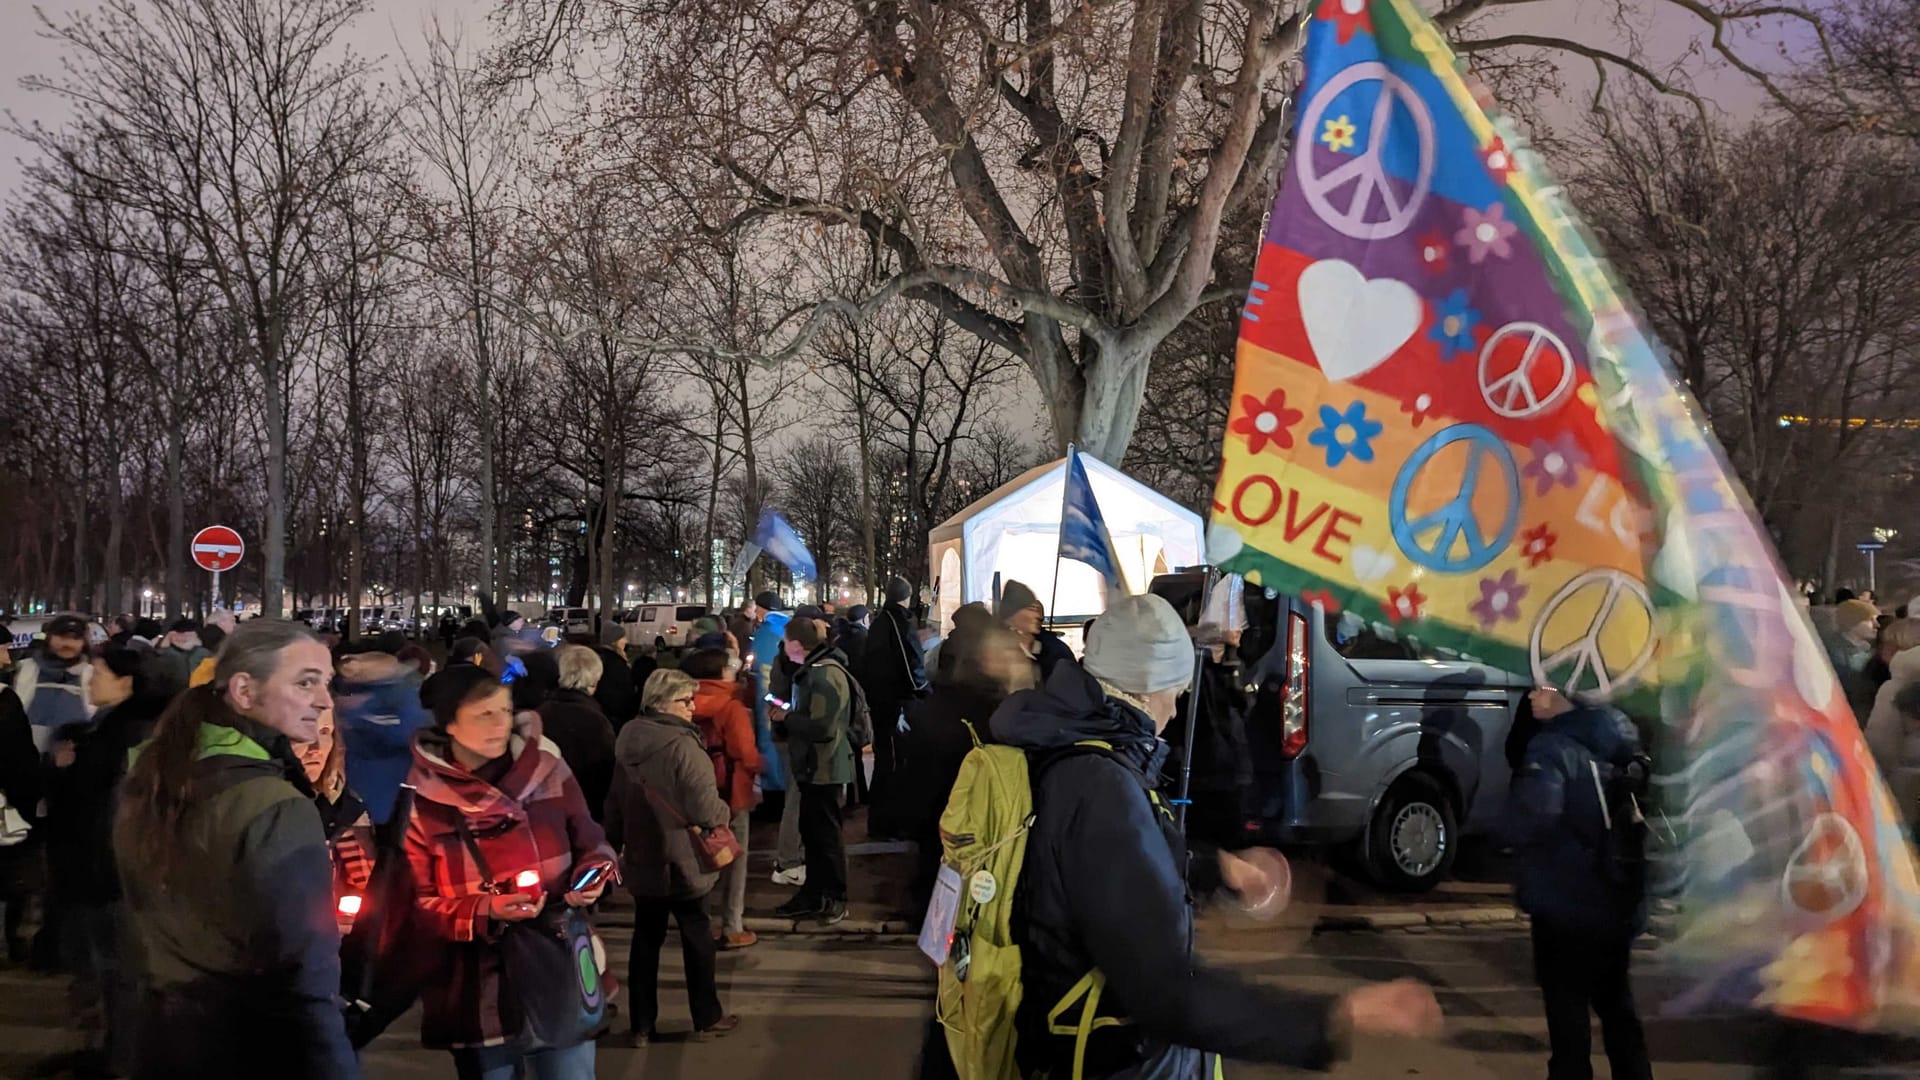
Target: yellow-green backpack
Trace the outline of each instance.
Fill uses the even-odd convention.
[[[1017,748],[982,744],[975,733],[975,747],[964,760],[940,823],[944,863],[959,874],[961,893],[947,960],[940,967],[936,1014],[945,1029],[948,1050],[960,1080],[1018,1080],[1016,1017],[1022,1000],[1021,955],[1012,930],[1014,899],[1035,815],[1027,754]],[[1094,1029],[1123,1022],[1096,1015],[1104,979],[1098,970],[1090,972],[1049,1012],[1048,1022],[1051,1032],[1076,1038],[1074,1080],[1079,1080],[1088,1037]],[[1110,749],[1106,744],[1089,742],[1080,746],[1097,752]],[[1063,1015],[1080,1005],[1077,1019],[1062,1022]]]

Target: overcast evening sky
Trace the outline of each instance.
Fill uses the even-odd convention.
[[[56,45],[39,36],[41,26],[36,7],[58,21],[70,14],[98,9],[99,0],[0,0],[0,107],[21,120],[57,124],[65,113],[60,101],[44,93],[30,93],[18,83],[27,74],[57,74],[59,61]],[[374,0],[372,13],[350,28],[349,43],[365,55],[384,57],[391,66],[400,52],[418,50],[424,39],[422,29],[436,13],[444,22],[464,24],[469,42],[477,44],[487,40],[486,15],[496,8],[498,0]],[[1624,45],[1610,21],[1613,0],[1542,0],[1505,16],[1501,30],[1569,35],[1584,42],[1618,49]],[[1630,0],[1648,13],[1641,37],[1656,68],[1678,62],[1689,42],[1703,41],[1693,20],[1658,0]],[[1696,60],[1687,65],[1703,95],[1735,117],[1753,111],[1762,97],[1752,83],[1737,74],[1712,70]],[[19,139],[0,133],[0,199],[10,193],[20,177],[19,158],[30,150]],[[1591,85],[1591,76],[1583,60],[1571,71],[1566,116],[1573,123],[1584,110],[1584,95],[1577,91]],[[1775,61],[1770,43],[1756,40],[1743,48],[1743,54],[1764,67]]]

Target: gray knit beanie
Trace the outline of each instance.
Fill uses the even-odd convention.
[[[1090,675],[1128,694],[1145,695],[1190,684],[1194,669],[1194,647],[1184,624],[1168,600],[1155,594],[1130,595],[1111,605],[1090,630],[1082,665]]]
[[[911,584],[905,579],[898,576],[890,577],[886,587],[884,595],[888,604],[904,604],[912,597],[913,591]]]
[[[995,618],[1003,623],[1016,614],[1027,609],[1041,607],[1038,597],[1029,586],[1016,580],[1010,580],[1005,583],[999,600],[994,609]]]

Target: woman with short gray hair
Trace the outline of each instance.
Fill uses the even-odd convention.
[[[561,647],[556,656],[559,672],[559,686],[564,689],[573,690],[592,695],[604,675],[604,663],[594,649],[588,646],[568,644]]]
[[[632,1042],[642,1047],[652,1039],[658,1012],[658,968],[670,916],[678,926],[695,1039],[716,1037],[736,1028],[740,1019],[725,1012],[718,995],[715,967],[716,944],[705,899],[717,882],[717,874],[702,867],[689,827],[710,830],[730,824],[731,810],[719,791],[715,771],[693,717],[698,683],[685,672],[662,669],[649,676],[642,693],[642,714],[622,728],[617,741],[617,766],[607,807],[606,825],[609,842],[622,851],[623,881],[636,900],[635,927],[629,959],[628,982]]]
[[[542,734],[553,741],[579,782],[594,820],[602,821],[614,767],[614,730],[603,709],[592,694],[603,672],[601,659],[590,647],[564,644],[554,652],[559,684],[536,708],[542,720]]]
[[[697,680],[677,669],[660,669],[649,677],[643,689],[641,707],[644,714],[663,714],[671,711],[668,707],[679,697],[693,694],[698,686]]]

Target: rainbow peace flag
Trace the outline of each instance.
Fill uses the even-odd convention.
[[[1208,541],[1213,562],[1260,587],[1308,597],[1348,622],[1435,654],[1471,658],[1625,708],[1651,730],[1659,769],[1656,831],[1683,915],[1677,948],[1698,978],[1676,1007],[1689,1012],[1760,1010],[1839,1027],[1913,1028],[1920,1019],[1920,886],[1902,829],[1822,646],[1787,585],[1766,535],[1686,389],[1672,373],[1557,186],[1411,0],[1322,0],[1310,24],[1294,141],[1243,312],[1234,397]]]

